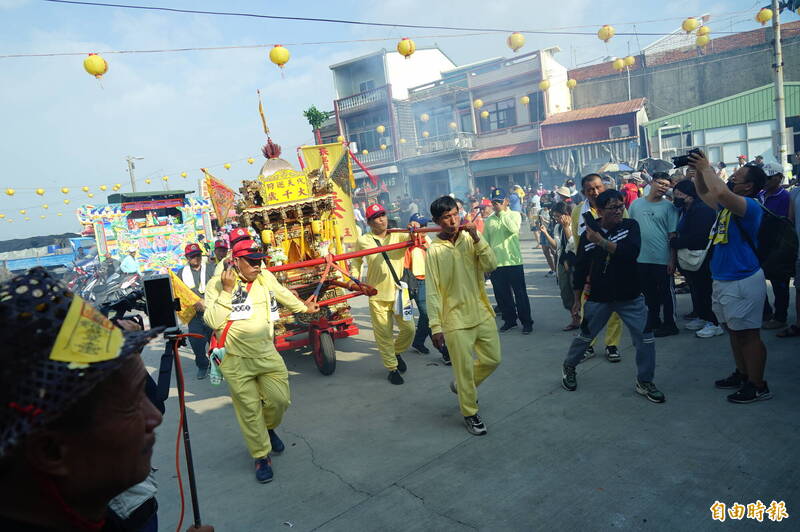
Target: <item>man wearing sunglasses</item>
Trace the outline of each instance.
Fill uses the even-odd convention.
[[[636,351],[637,376],[634,390],[656,404],[666,401],[664,395],[653,383],[655,364],[655,343],[653,331],[645,331],[647,311],[638,278],[637,261],[641,246],[640,227],[635,220],[623,218],[624,206],[624,197],[617,190],[607,190],[598,195],[595,202],[601,218],[587,223],[578,245],[573,277],[574,303],[573,313],[579,313],[582,295],[588,292],[588,299],[584,305],[584,314],[579,335],[573,340],[563,365],[562,386],[569,391],[577,390],[576,367],[581,361],[585,350],[607,323],[613,312],[617,313],[628,328]]]
[[[279,425],[290,402],[288,374],[284,361],[275,348],[273,341],[274,322],[278,317],[272,298],[294,313],[313,313],[319,310],[319,304],[303,302],[279,283],[272,273],[263,266],[265,256],[252,239],[242,239],[233,244],[231,259],[225,262],[222,274],[211,279],[206,288],[204,320],[215,332],[219,344],[224,347],[225,354],[219,368],[228,383],[237,419],[247,446],[255,462],[257,482],[264,483],[272,481],[271,454],[280,454],[286,447],[274,430]]]

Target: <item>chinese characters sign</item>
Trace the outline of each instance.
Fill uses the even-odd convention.
[[[712,520],[723,522],[727,519],[736,520],[741,520],[745,518],[763,522],[766,516],[770,521],[780,522],[784,519],[788,519],[789,515],[784,501],[777,502],[774,499],[768,507],[760,499],[755,502],[745,505],[735,502],[728,507],[723,502],[717,501],[709,508],[712,515]]]
[[[261,183],[262,189],[261,194],[265,205],[270,205],[306,199],[312,196],[308,179],[304,173],[287,168],[278,171],[271,175],[268,179],[262,178]]]
[[[97,310],[75,295],[60,329],[50,355],[51,360],[73,363],[83,365],[115,359],[119,354],[123,343],[123,332]]]

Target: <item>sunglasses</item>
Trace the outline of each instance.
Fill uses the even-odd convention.
[[[254,259],[246,257],[242,257],[250,266],[255,267],[261,264],[261,263],[263,259]]]

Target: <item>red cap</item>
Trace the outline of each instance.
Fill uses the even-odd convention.
[[[185,257],[189,257],[202,254],[202,251],[198,244],[194,243],[185,245]]]
[[[366,212],[366,217],[368,221],[376,217],[387,214],[384,208],[382,205],[376,203],[371,205],[367,207]]]
[[[229,237],[231,245],[233,245],[239,241],[245,239],[250,239],[250,235],[246,229],[238,227],[234,229],[229,233]]]
[[[222,239],[220,239],[215,242],[215,248],[221,248],[228,249],[229,247],[226,241]]]
[[[256,243],[250,239],[240,240],[234,244],[232,254],[234,258],[246,257],[252,259],[262,259],[268,256],[264,253],[262,253]]]
[[[483,198],[480,203],[481,206],[492,206],[492,204],[490,200],[486,198]]]

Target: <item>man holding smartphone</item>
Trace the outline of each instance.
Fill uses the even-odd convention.
[[[287,369],[273,342],[274,321],[279,317],[272,307],[272,297],[291,311],[297,313],[312,313],[320,310],[316,302],[305,303],[280,284],[271,272],[263,267],[264,255],[253,240],[245,239],[234,243],[230,261],[225,261],[223,273],[209,282],[205,296],[205,321],[216,333],[219,343],[224,347],[225,355],[219,368],[228,383],[237,419],[246,444],[255,462],[257,482],[264,483],[272,481],[271,454],[280,454],[286,447],[275,432],[290,402],[290,395]]]

